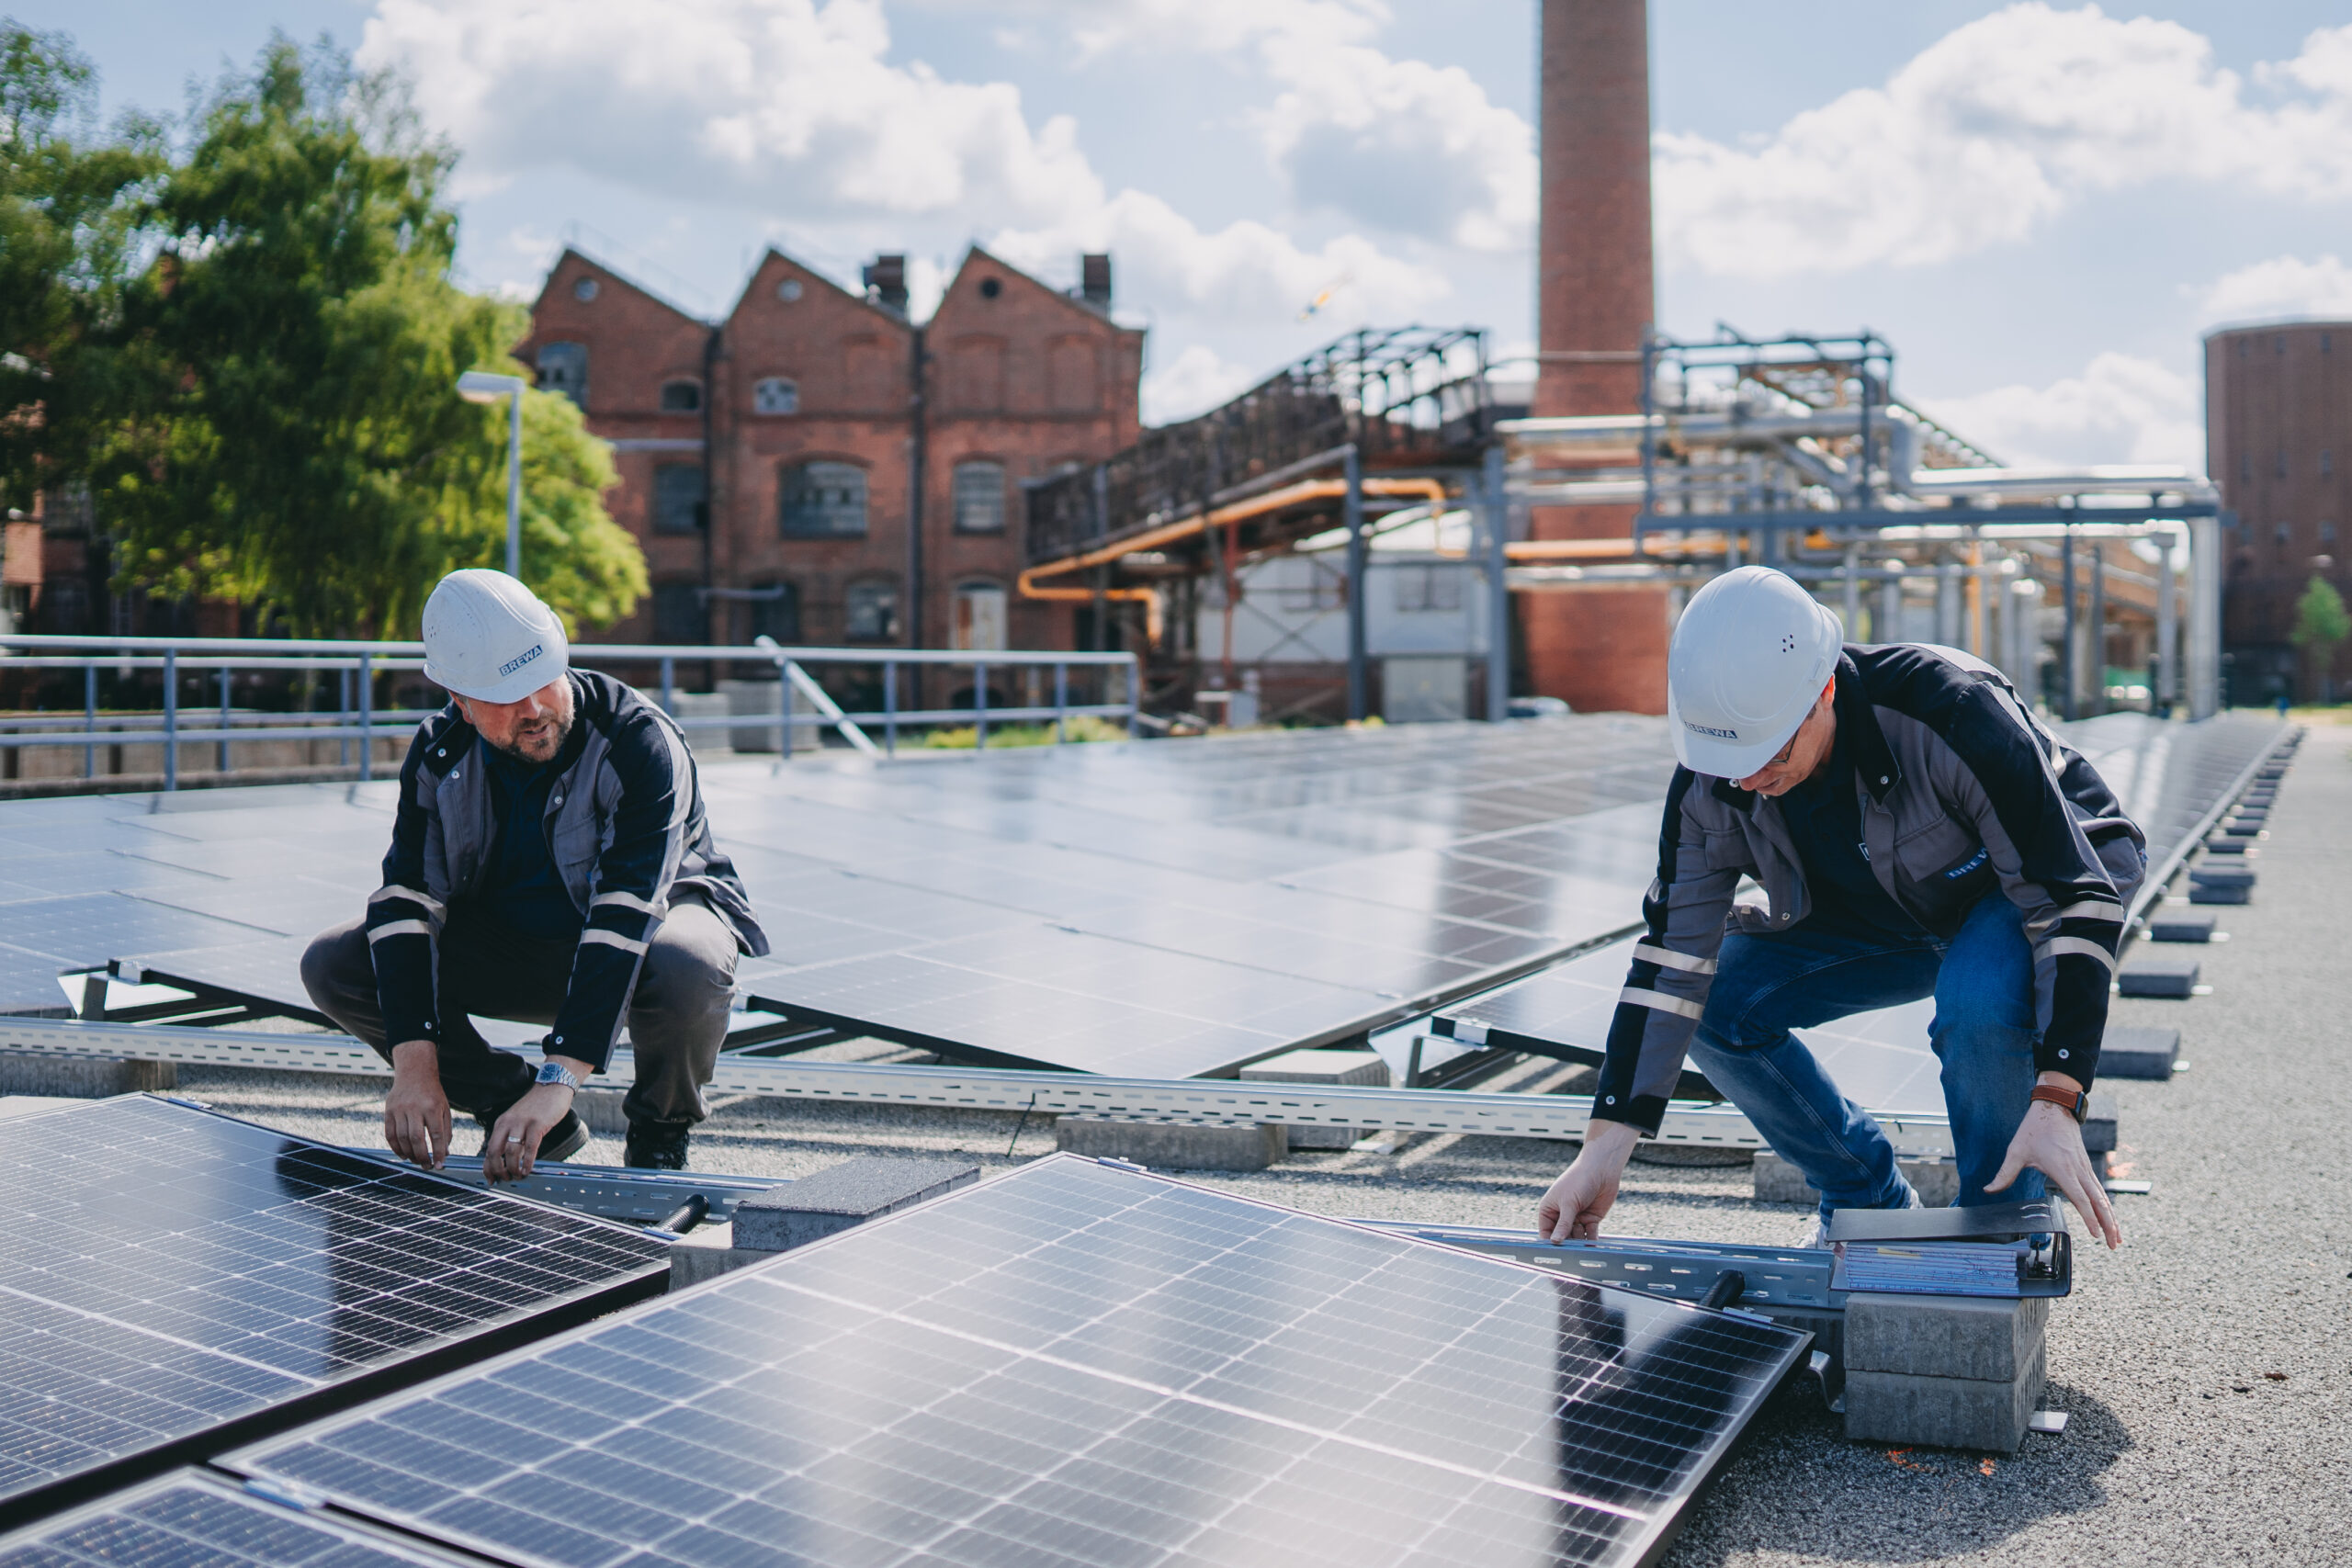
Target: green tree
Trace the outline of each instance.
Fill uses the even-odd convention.
[[[2332,700],[2330,682],[2335,649],[2352,634],[2352,617],[2340,592],[2327,581],[2314,573],[2298,602],[2296,621],[2289,638],[2316,666],[2323,701]]]
[[[325,44],[306,53],[280,36],[266,49],[252,76],[228,79],[198,116],[189,154],[162,180],[148,211],[159,254],[127,291],[113,378],[120,413],[98,475],[101,514],[115,531],[120,576],[161,592],[230,597],[278,616],[299,633],[397,635],[414,631],[424,596],[446,570],[503,560],[505,411],[461,401],[453,383],[468,368],[526,374],[505,353],[526,325],[519,309],[465,293],[451,281],[456,219],[438,196],[453,154],[420,133],[395,78],[359,73]],[[608,457],[564,400],[535,393],[526,395],[525,576],[568,620],[596,626],[628,614],[647,588],[642,554],[599,499],[616,477]]]
[[[128,118],[110,141],[95,133],[96,73],[65,35],[38,32],[0,17],[0,504],[23,508],[51,477],[77,477],[84,469],[100,380],[84,350],[118,311],[124,258],[136,234],[137,195],[162,165],[160,130],[149,120]]]

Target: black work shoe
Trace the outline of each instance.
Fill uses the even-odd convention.
[[[567,1161],[585,1148],[592,1134],[575,1111],[568,1111],[543,1137],[535,1158],[536,1163],[559,1163]],[[481,1153],[485,1158],[490,1151],[490,1139],[494,1129],[495,1117],[484,1122],[484,1141]]]
[[[678,1170],[684,1168],[692,1123],[633,1120],[628,1126],[623,1165],[631,1168]]]

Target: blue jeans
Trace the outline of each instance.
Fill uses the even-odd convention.
[[[1715,979],[1691,1045],[1691,1060],[1744,1112],[1776,1154],[1796,1165],[1823,1195],[1820,1209],[1905,1207],[1913,1195],[1883,1130],[1862,1109],[1843,1097],[1812,1054],[1789,1031],[1934,996],[1930,1038],[1952,1128],[1962,1205],[2029,1201],[2043,1197],[2043,1177],[2031,1169],[1997,1194],[1986,1194],[2030,1103],[2036,1077],[2033,962],[2018,909],[1997,891],[1981,899],[1951,939],[1806,923],[1781,934],[1731,933],[1722,945]]]

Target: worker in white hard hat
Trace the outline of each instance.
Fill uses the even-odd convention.
[[[611,676],[571,668],[562,622],[519,581],[492,570],[462,570],[439,582],[424,609],[424,675],[452,694],[449,705],[420,726],[402,768],[391,845],[365,917],[322,933],[304,954],[302,977],[319,1010],[391,1063],[383,1123],[389,1147],[423,1166],[440,1167],[451,1145],[453,1109],[470,1112],[484,1129],[483,1171],[493,1181],[526,1177],[537,1160],[567,1160],[590,1140],[572,1101],[584,1081],[605,1067],[626,1021],[634,1056],[625,1164],[680,1169],[728,1024],[736,958],[768,949],[738,874],[712,840],[693,758],[671,717]],[[547,1025],[539,1067],[487,1044],[469,1015]]]
[[[1885,1134],[1791,1031],[1932,996],[1930,1037],[1950,1118],[1962,1205],[2037,1199],[2053,1183],[2111,1247],[2122,1237],[2079,1132],[2106,1021],[2110,976],[2129,901],[2145,869],[2144,838],[2092,766],[2041,725],[1997,670],[1948,647],[1844,643],[1838,618],[1784,573],[1747,566],[1713,580],[1689,600],[1669,645],[1668,720],[1679,759],[1664,813],[1658,859],[1580,1154],[1541,1201],[1538,1225],[1549,1240],[1595,1237],[1636,1143],[1657,1134],[1686,1056],[1821,1193],[1815,1246],[1837,1209],[1917,1206]],[[1743,876],[1761,886],[1761,905],[1734,899]]]

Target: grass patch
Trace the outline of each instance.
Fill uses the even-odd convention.
[[[988,736],[988,749],[1052,745],[1056,739],[1052,724],[990,726]],[[1065,720],[1063,739],[1070,743],[1123,740],[1129,739],[1124,727],[1097,716],[1082,715]],[[925,748],[944,750],[972,750],[978,747],[978,730],[975,725],[931,730],[923,741]]]

